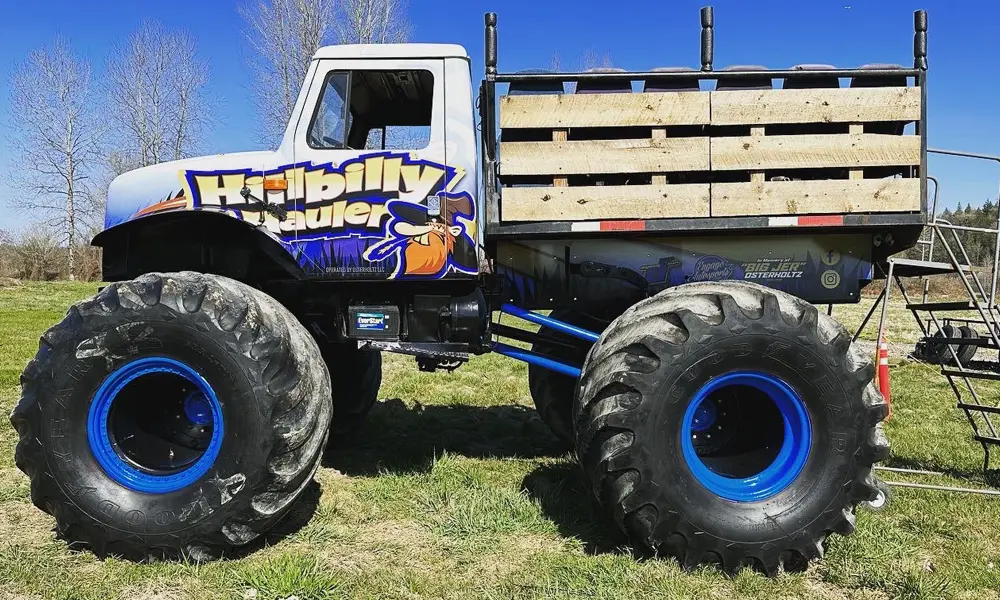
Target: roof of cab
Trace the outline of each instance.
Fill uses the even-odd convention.
[[[325,46],[318,49],[313,58],[318,59],[348,59],[389,58],[457,58],[468,59],[468,54],[462,46],[454,44],[431,44],[416,43],[412,44],[354,44]]]

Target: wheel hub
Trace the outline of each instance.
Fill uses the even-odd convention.
[[[198,372],[182,362],[164,357],[146,357],[124,364],[110,373],[95,394],[90,407],[87,424],[88,440],[93,455],[106,474],[120,484],[135,491],[150,493],[165,493],[186,487],[201,478],[213,464],[221,448],[223,432],[222,408],[214,390]]]
[[[737,502],[752,502],[766,499],[779,493],[794,481],[804,467],[810,449],[811,431],[804,403],[788,384],[771,374],[755,372],[733,372],[712,379],[699,390],[689,404],[681,424],[682,454],[691,473],[700,484],[718,496]]]
[[[194,424],[200,426],[205,426],[211,424],[212,420],[211,411],[211,407],[207,398],[200,390],[193,390],[186,395],[184,399],[184,412],[186,417]]]
[[[700,433],[705,431],[712,427],[716,421],[718,410],[715,401],[706,399],[699,403],[695,410],[692,422],[692,431]]]

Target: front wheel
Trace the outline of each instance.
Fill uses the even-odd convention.
[[[531,364],[528,368],[529,391],[541,419],[568,449],[573,443],[572,414],[574,397],[578,381],[573,377]],[[532,351],[574,366],[582,364],[592,344],[543,326],[539,329],[537,341],[532,345]],[[558,309],[551,312],[551,317],[562,322],[596,332],[601,332],[617,314],[609,315],[606,311],[594,310],[587,312],[575,309]]]
[[[748,564],[774,574],[782,564],[821,557],[823,541],[831,531],[847,535],[854,530],[854,507],[877,496],[871,465],[885,457],[888,446],[878,424],[887,414],[887,406],[872,384],[874,370],[868,357],[851,346],[851,337],[843,327],[802,300],[753,284],[726,282],[683,285],[636,304],[608,327],[586,360],[575,406],[577,453],[595,493],[637,545],[677,556],[686,567],[716,560],[729,572]]]
[[[147,274],[133,281],[111,284],[93,298],[73,305],[64,319],[42,336],[37,354],[22,373],[22,396],[10,419],[19,435],[15,464],[30,477],[33,504],[55,517],[58,534],[72,543],[89,546],[97,555],[119,555],[135,559],[183,555],[199,560],[212,558],[254,539],[279,520],[312,479],[325,445],[331,410],[329,378],[315,341],[289,311],[264,293],[224,277],[191,273]]]

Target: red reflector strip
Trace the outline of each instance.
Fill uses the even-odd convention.
[[[777,216],[768,218],[768,225],[772,227],[820,226],[835,226],[844,225],[844,215],[815,215],[813,216]]]
[[[844,215],[820,215],[818,216],[802,216],[798,217],[798,226],[819,226],[842,225],[844,224]]]
[[[645,221],[641,220],[632,220],[630,221],[600,221],[600,231],[645,231]]]

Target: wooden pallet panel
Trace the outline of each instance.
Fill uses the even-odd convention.
[[[502,193],[501,206],[501,220],[506,221],[574,221],[620,219],[650,219],[696,217],[708,217],[710,213],[710,184],[694,184],[563,187],[523,187],[505,188]]]
[[[901,136],[877,134],[814,134],[810,135],[794,135],[731,137],[711,138],[711,167],[713,171],[790,169],[811,168],[835,168],[920,165],[920,138],[916,136]]]
[[[711,184],[711,217],[778,215],[855,213],[860,212],[904,212],[920,210],[920,178],[904,179],[868,179],[722,183]]]
[[[885,87],[881,88],[836,88],[711,91],[711,125],[752,125],[843,122],[854,123],[897,121],[916,121],[920,119],[920,87]]]
[[[684,125],[704,125],[710,122],[710,94],[701,92],[664,92],[660,93],[556,94],[502,96],[500,100],[500,128],[540,128],[661,126]]]
[[[670,138],[549,142],[504,142],[500,148],[501,172],[504,176],[523,175],[560,175],[628,173],[660,173],[686,171],[707,171],[709,167],[709,137]]]

